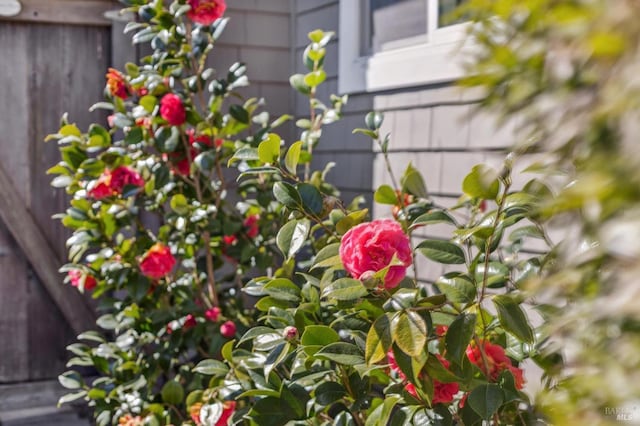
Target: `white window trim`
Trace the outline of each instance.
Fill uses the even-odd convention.
[[[339,0],[339,69],[338,88],[340,93],[360,93],[454,81],[464,75],[464,70],[461,62],[462,52],[468,51],[470,43],[465,40],[468,23],[463,23],[437,29],[437,1],[428,0],[428,29],[426,41],[408,46],[389,49],[367,56],[361,56],[361,38],[363,29],[361,0]]]

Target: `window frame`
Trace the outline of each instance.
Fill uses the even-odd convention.
[[[364,42],[362,37],[369,34],[367,21],[365,0],[339,0],[339,69],[338,88],[340,93],[358,93],[388,90],[399,88],[449,82],[456,80],[464,75],[464,69],[460,61],[462,52],[472,48],[465,37],[469,23],[460,23],[438,28],[438,0],[427,0],[427,32],[422,42],[407,45],[400,40],[395,47],[391,45],[378,52],[367,55],[362,54]]]

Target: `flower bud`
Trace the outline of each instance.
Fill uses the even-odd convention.
[[[298,331],[296,327],[292,326],[287,326],[284,330],[283,335],[284,339],[289,342],[296,340],[297,340],[298,336]]]

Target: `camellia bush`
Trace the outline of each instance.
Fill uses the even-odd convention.
[[[326,46],[334,34],[313,30],[302,59],[309,72],[290,76],[291,87],[309,99],[309,116],[298,118],[299,140],[283,141],[276,129],[292,117],[270,117],[262,100],[242,97],[250,72],[239,62],[224,72],[208,68],[208,57],[215,54],[215,43],[227,24],[224,0],[125,1],[126,11],[137,16],[126,28],[135,43],[149,43],[152,54],[122,70],[108,70],[104,100],[92,107],[108,111],[108,125],[93,124],[84,132],[64,116],[59,132],[49,137],[59,143],[62,161],[51,169],[54,186],[65,188],[70,197],[70,208],[58,217],[71,231],[66,281],[97,300],[98,330],[83,332],[69,349],[73,355],[59,381],[70,391],[60,402],[84,401],[92,408],[97,425],[280,425],[529,424],[569,418],[579,411],[577,384],[585,383],[565,369],[558,334],[581,341],[583,329],[576,331],[574,306],[589,308],[579,289],[597,302],[606,278],[598,268],[618,265],[608,252],[575,265],[564,245],[556,246],[547,235],[546,223],[563,213],[587,210],[585,182],[594,182],[588,156],[575,156],[576,181],[558,193],[544,174],[517,188],[513,184],[513,168],[529,151],[552,151],[542,143],[516,147],[499,170],[478,164],[460,184],[464,194],[454,207],[446,208],[434,202],[419,171],[409,163],[401,176],[394,176],[386,154],[394,136],[380,133],[384,115],[374,112],[363,117],[363,128],[354,130],[355,143],[373,142],[385,157],[392,184],[377,187],[372,201],[389,207],[389,218],[371,219],[364,199],[341,200],[339,190],[328,181],[332,164],[318,170],[312,167],[313,150],[322,140],[322,128],[339,119],[347,97],[317,98],[318,88],[323,82]],[[507,104],[507,114],[516,113],[548,89],[543,62],[545,50],[513,50],[509,61],[494,41],[543,37],[533,19],[545,19],[544,1],[529,5],[471,3],[465,14],[485,23],[471,27],[483,53],[468,84],[487,87],[486,105]],[[544,390],[539,402],[522,390],[529,379],[521,364],[526,361],[543,369]],[[432,284],[422,282],[415,267],[417,257],[448,266],[449,271]],[[450,240],[420,239],[415,234],[435,225],[449,227]],[[610,128],[606,119],[582,135],[598,147]],[[580,145],[568,143],[547,171],[562,169]],[[608,223],[617,214],[606,199],[597,199],[608,206],[587,217]],[[566,93],[597,82],[588,73],[567,82]],[[548,303],[538,302],[551,279],[562,284]],[[537,309],[553,326],[532,326],[528,309]],[[520,253],[531,238],[548,247],[536,255]],[[630,179],[623,199],[615,198],[620,208],[638,192]],[[513,77],[531,91],[522,93],[509,83]],[[598,330],[614,321],[603,310]],[[615,64],[615,54],[605,49],[605,58]],[[551,29],[565,25],[562,20],[547,23]],[[560,395],[567,407],[554,403],[553,395]],[[581,369],[589,367],[589,359],[579,357]],[[556,308],[571,299],[564,314]],[[522,58],[529,51],[543,56]],[[597,195],[614,197],[603,188]],[[600,406],[618,401],[604,399]]]

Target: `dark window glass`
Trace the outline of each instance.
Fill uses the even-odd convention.
[[[370,0],[369,4],[371,20],[371,47],[374,52],[379,51],[384,44],[393,41],[426,34],[427,30],[427,0]]]

